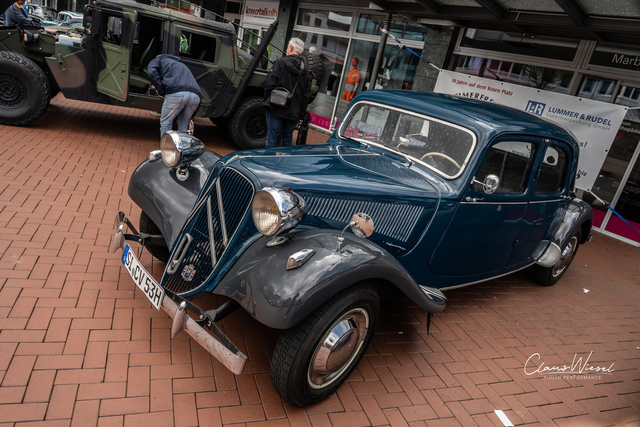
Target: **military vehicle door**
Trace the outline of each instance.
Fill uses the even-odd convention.
[[[136,25],[137,15],[136,11],[129,9],[117,11],[102,9],[97,56],[97,91],[121,101],[126,101],[129,89],[130,59]]]
[[[218,34],[188,26],[177,22],[173,26],[171,34],[180,37],[179,55],[184,63],[191,70],[199,85],[203,96],[201,107],[210,107],[224,91],[235,68],[234,56],[230,38],[227,34]]]

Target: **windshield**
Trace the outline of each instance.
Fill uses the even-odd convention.
[[[360,102],[353,106],[340,127],[338,135],[342,138],[348,138],[365,143],[380,146],[401,153],[441,175],[450,179],[458,177],[462,172],[473,150],[476,140],[475,135],[469,130],[447,122],[388,106],[377,104]]]

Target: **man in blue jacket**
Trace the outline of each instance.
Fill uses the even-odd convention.
[[[159,94],[164,98],[160,121],[160,132],[161,136],[167,131],[172,129],[173,123],[177,116],[178,122],[178,131],[187,132],[189,121],[197,109],[202,99],[202,95],[198,84],[188,67],[182,63],[179,57],[169,54],[162,54],[153,59],[147,67],[147,75]]]
[[[34,24],[32,20],[28,15],[24,7],[26,0],[19,0],[14,3],[6,10],[4,20],[4,26],[33,26]]]

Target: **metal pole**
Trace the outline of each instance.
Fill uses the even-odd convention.
[[[375,89],[377,79],[380,66],[384,52],[390,24],[392,18],[392,14],[390,11],[384,24],[384,29],[386,29],[382,33],[378,50],[374,64],[369,84],[369,89]]]

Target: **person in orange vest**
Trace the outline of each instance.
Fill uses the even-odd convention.
[[[358,57],[354,57],[351,62],[352,68],[348,73],[346,81],[342,99],[344,100],[351,101],[356,94],[357,89],[360,81],[360,74],[357,67],[360,61]]]

